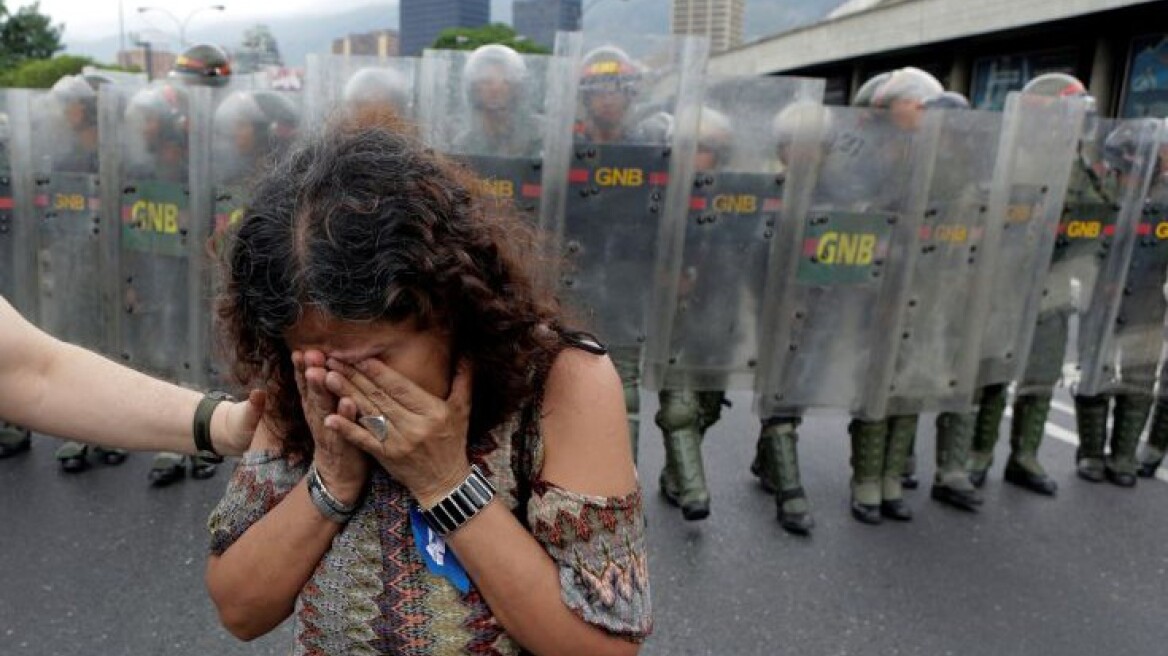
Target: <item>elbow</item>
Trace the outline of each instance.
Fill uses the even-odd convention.
[[[245,616],[225,610],[220,609],[219,618],[222,625],[232,636],[241,641],[245,642],[249,642],[262,636],[267,632],[253,622],[249,622]]]
[[[222,581],[217,581],[209,571],[206,581],[208,592],[216,608],[220,623],[233,637],[246,642],[261,637],[276,628],[293,610],[292,606],[277,609],[271,600],[257,598],[236,586],[224,586]]]

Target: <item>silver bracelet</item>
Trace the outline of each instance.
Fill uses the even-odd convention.
[[[472,465],[470,473],[464,481],[429,509],[422,509],[421,513],[430,528],[442,536],[446,536],[466,524],[491,502],[496,492],[495,488],[476,465]]]
[[[351,505],[346,505],[341,502],[328,491],[314,463],[310,466],[307,476],[307,486],[310,498],[318,510],[329,520],[339,524],[346,524],[356,512],[359,506],[359,501]]]

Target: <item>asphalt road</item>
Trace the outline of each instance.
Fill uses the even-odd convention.
[[[932,417],[922,420],[918,451],[925,486],[909,495],[917,518],[909,524],[859,525],[848,516],[845,417],[808,418],[801,432],[804,481],[819,526],[808,540],[784,534],[774,519],[774,501],[759,489],[747,471],[758,427],[747,397],[740,395],[707,437],[705,449],[714,513],[706,522],[687,523],[655,493],[663,449],[651,420],[643,425],[641,467],[647,502],[656,629],[643,654],[1058,654],[1062,656],[1168,654],[1168,522],[1164,522],[1168,485],[1143,480],[1134,491],[1086,483],[1073,477],[1074,422],[1064,394],[1052,413],[1041,458],[1062,486],[1056,499],[1038,497],[1001,482],[1006,445],[1003,438],[982,513],[972,515],[942,507],[928,498],[933,432]],[[162,491],[147,488],[148,455],[135,455],[118,468],[99,466],[81,475],[60,474],[52,457],[55,440],[41,437],[30,454],[0,462],[0,655],[286,654],[291,634],[287,625],[251,644],[239,643],[220,628],[201,582],[207,543],[204,521],[227,481],[226,469],[209,482],[188,480]],[[646,417],[651,418],[656,400],[645,394]]]

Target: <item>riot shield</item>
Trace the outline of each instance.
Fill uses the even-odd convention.
[[[887,391],[875,377],[876,356],[902,305],[894,281],[901,280],[906,263],[905,253],[917,233],[924,197],[919,166],[927,160],[918,152],[928,148],[921,131],[901,128],[881,109],[831,108],[830,129],[804,130],[798,141],[801,156],[791,162],[784,215],[772,247],[766,295],[776,299],[776,309],[764,321],[763,335],[768,336],[758,402],[760,416],[793,416],[815,408],[845,409],[862,418],[882,418],[876,411]]]
[[[192,288],[199,287],[198,266],[191,264],[198,254],[191,215],[189,125],[192,95],[205,96],[209,89],[187,89],[165,81],[142,87],[104,89],[99,99],[102,155],[101,180],[105,213],[121,218],[112,260],[117,307],[115,319],[117,351],[124,362],[173,381],[198,383],[199,345],[192,329],[195,320]]]
[[[988,282],[989,304],[985,330],[983,334],[978,379],[978,386],[1011,382],[1019,377],[1027,361],[1044,291],[1072,165],[1080,135],[1085,106],[1073,100],[1056,100],[1013,94],[1007,100],[988,210],[992,216],[1001,216],[1000,229],[987,233],[984,239],[985,263],[993,277]]]
[[[1113,195],[1116,205],[1113,240],[1100,265],[1090,302],[1081,318],[1078,350],[1080,379],[1076,393],[1092,396],[1108,392],[1152,393],[1162,344],[1165,309],[1163,286],[1168,260],[1164,239],[1168,237],[1168,226],[1165,221],[1164,186],[1158,174],[1164,165],[1160,160],[1160,148],[1168,141],[1162,120],[1148,119],[1118,123],[1102,134],[1108,169],[1100,188]]]
[[[815,80],[773,77],[706,78],[689,205],[684,221],[670,221],[660,251],[645,359],[645,384],[650,389],[724,390],[753,388],[759,353],[759,319],[769,298],[763,295],[770,242],[780,220],[785,179],[777,125],[789,108],[807,107],[822,112],[823,82]]]
[[[200,253],[203,263],[201,296],[196,304],[202,317],[198,325],[206,359],[202,373],[207,385],[218,388],[229,388],[228,367],[229,355],[215,337],[215,304],[224,287],[223,272],[231,233],[243,216],[253,178],[290,148],[297,137],[300,123],[300,95],[268,90],[252,90],[232,85],[214,92],[192,105],[191,136],[193,145],[191,174],[192,206],[196,226],[202,226],[196,237],[201,245]]]
[[[601,41],[594,35],[561,32],[557,37],[556,54],[569,62],[569,78],[576,84],[550,100],[549,130],[545,145],[545,173],[541,224],[553,235],[569,262],[558,278],[562,298],[578,319],[612,348],[640,350],[646,340],[657,246],[670,221],[683,222],[691,184],[700,72],[705,64],[705,40],[641,36]]]
[[[434,148],[462,160],[481,177],[488,193],[501,201],[513,203],[517,209],[534,223],[538,222],[542,177],[542,154],[549,85],[564,84],[549,56],[519,54],[502,46],[492,45],[473,51],[426,50],[421,62],[420,105],[419,113],[424,138]]]
[[[35,193],[30,225],[38,226],[37,257],[38,316],[41,328],[59,338],[91,349],[108,352],[113,332],[109,330],[111,300],[107,295],[103,240],[107,225],[101,210],[97,102],[98,90],[78,75],[61,80],[49,93],[38,94],[33,101],[38,107],[32,128],[45,137],[34,141],[33,166]]]
[[[308,55],[304,90],[304,120],[306,125],[321,125],[342,103],[350,109],[389,109],[406,119],[413,120],[417,117],[417,87],[419,61],[415,58],[389,58],[324,55]]]
[[[921,155],[925,202],[917,233],[908,235],[904,276],[891,296],[902,303],[883,348],[878,350],[877,385],[887,390],[886,403],[872,407],[873,416],[900,416],[932,411],[967,411],[972,401],[987,303],[984,285],[989,275],[983,241],[985,232],[999,230],[1001,217],[988,212],[989,196],[1002,123],[1001,113],[960,110],[928,110],[922,130],[936,146]]]
[[[35,274],[33,262],[35,237],[35,224],[30,222],[32,200],[31,161],[31,112],[29,91],[24,90],[0,90],[0,292],[13,306],[31,319],[35,318]]]

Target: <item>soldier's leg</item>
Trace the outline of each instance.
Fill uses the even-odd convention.
[[[999,435],[1001,422],[1004,416],[1007,402],[1007,387],[1004,383],[983,387],[977,400],[978,410],[974,418],[974,430],[968,469],[970,481],[977,487],[981,487],[985,481],[988,470],[992,464],[994,451]]]
[[[913,415],[891,417],[887,421],[888,427],[882,481],[882,489],[881,514],[886,517],[906,522],[912,518],[912,512],[903,499],[902,476],[914,441],[918,423],[918,416]]]
[[[775,493],[778,519],[784,530],[797,535],[807,535],[815,525],[801,480],[797,450],[798,435],[797,430],[801,420],[797,418],[771,417],[762,422],[758,440],[755,473],[761,476],[764,488]]]
[[[640,374],[640,350],[636,348],[622,348],[618,347],[610,350],[610,356],[621,380],[625,398],[626,409],[634,463],[636,463],[638,454],[640,419],[640,392],[639,388]]]
[[[1139,455],[1139,475],[1143,477],[1153,477],[1160,466],[1168,450],[1168,398],[1159,395],[1155,402],[1148,439]],[[1161,395],[1166,391],[1161,387]]]
[[[1076,453],[1076,472],[1079,477],[1092,482],[1102,482],[1104,478],[1104,452],[1107,435],[1107,416],[1111,398],[1105,395],[1091,396],[1075,395],[1075,414],[1079,443]]]
[[[1011,427],[1011,454],[1005,470],[1005,480],[1036,493],[1053,496],[1057,491],[1057,483],[1047,475],[1038,460],[1037,453],[1045,432],[1045,425],[1051,404],[1051,397],[1047,395],[1036,395],[1032,394],[1018,397],[1014,404],[1014,411]]]
[[[1061,375],[1067,340],[1069,315],[1062,313],[1051,313],[1040,318],[1036,327],[1029,359],[1015,399],[1011,433],[1011,452],[1005,472],[1007,481],[1040,494],[1053,495],[1057,490],[1057,483],[1047,475],[1039,462],[1037,454],[1045,433],[1045,425],[1049,412],[1054,388]]]
[[[967,465],[975,430],[976,416],[972,414],[950,413],[940,413],[936,420],[936,468],[931,496],[934,500],[965,510],[974,511],[983,501],[970,479]]]
[[[861,522],[869,524],[881,524],[882,481],[887,442],[887,421],[865,421],[854,418],[847,428],[851,438],[851,464],[853,470],[851,484],[851,511],[854,518]]]
[[[1140,437],[1152,408],[1152,399],[1151,395],[1135,394],[1124,394],[1116,397],[1113,425],[1109,453],[1105,462],[1105,469],[1108,480],[1121,487],[1135,487],[1137,480],[1137,467],[1136,455]]]
[[[54,454],[62,470],[69,473],[77,473],[86,470],[89,465],[87,456],[89,451],[89,447],[82,443],[74,441],[69,441],[58,447]]]
[[[160,487],[168,485],[182,479],[185,475],[185,468],[186,456],[177,453],[161,452],[155,455],[148,475],[148,479],[152,486]]]
[[[21,428],[0,422],[0,458],[5,458],[13,456],[28,450],[31,445],[31,440],[29,432]]]
[[[708,516],[710,499],[705,480],[701,449],[701,403],[696,392],[663,390],[659,393],[660,407],[655,419],[663,434],[666,459],[659,481],[662,494],[670,502],[681,507],[683,516],[689,520],[699,520]]]
[[[919,487],[919,481],[916,475],[915,438],[915,434],[909,446],[908,455],[905,462],[904,470],[902,474],[901,483],[902,488],[907,489],[914,490]]]

